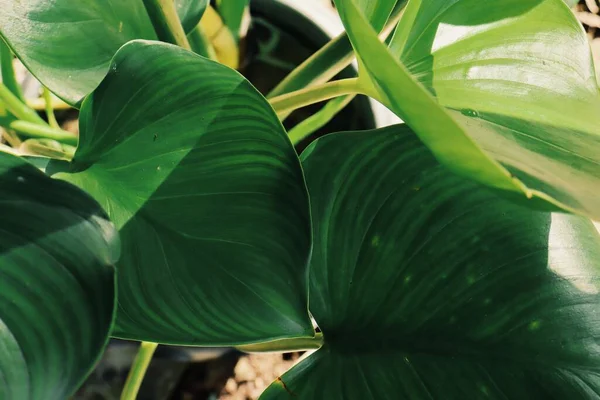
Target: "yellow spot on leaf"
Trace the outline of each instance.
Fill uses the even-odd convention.
[[[379,235],[375,235],[372,239],[371,241],[371,245],[374,247],[378,247],[380,243],[380,237]]]
[[[123,21],[120,21],[119,24],[119,33],[121,33],[123,29]]]
[[[531,322],[530,322],[529,326],[529,330],[532,331],[534,331],[539,330],[539,329],[541,325],[541,321],[539,320],[535,320]]]

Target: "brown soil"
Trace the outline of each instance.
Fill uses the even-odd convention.
[[[572,9],[578,19],[584,26],[588,35],[594,58],[594,62],[598,78],[600,78],[600,6],[598,0],[580,0]]]
[[[296,364],[300,356],[300,353],[290,353],[288,354],[253,354],[240,358],[235,368],[233,377],[229,378],[219,397],[220,400],[252,400],[257,399],[264,390],[275,380]]]

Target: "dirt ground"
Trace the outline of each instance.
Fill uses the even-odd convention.
[[[223,390],[219,396],[219,400],[252,400],[257,399],[264,390],[278,377],[283,374],[297,362],[300,356],[300,353],[290,353],[288,354],[254,354],[240,358],[234,370],[234,376],[228,379]]]
[[[600,6],[598,0],[582,0],[572,8],[579,21],[583,24],[588,34],[591,46],[598,78],[600,78]]]

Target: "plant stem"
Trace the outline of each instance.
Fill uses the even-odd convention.
[[[348,95],[343,97],[339,97],[329,101],[321,110],[301,122],[292,129],[288,133],[290,139],[293,144],[296,145],[313,133],[324,126],[336,115],[354,99],[356,95]]]
[[[9,154],[17,156],[21,156],[23,154],[16,149],[1,143],[0,144],[0,152]]]
[[[316,84],[320,84],[328,81],[351,64],[355,57],[352,46],[346,33],[345,32],[333,39],[298,66],[267,95],[268,98],[278,96]],[[394,9],[382,31],[379,36],[382,40],[386,39],[394,30],[403,12],[407,0],[400,0],[398,4]]]
[[[169,43],[175,44],[187,50],[191,50],[191,48],[176,10],[174,0],[143,0],[144,4],[157,35],[160,40]]]
[[[27,100],[27,106],[33,109],[38,111],[42,111],[46,109],[46,101],[42,98],[35,99],[31,99]],[[55,97],[51,97],[51,105],[54,110],[67,110],[72,108],[72,106],[62,100]]]
[[[330,41],[287,75],[266,97],[271,98],[314,84],[325,83],[332,78],[338,73],[351,64],[354,57],[352,46],[346,33],[345,32]]]
[[[10,49],[6,43],[0,38],[0,61],[2,81],[11,92],[22,102],[24,102],[24,98],[20,86],[17,81],[14,69],[13,60],[13,55]]]
[[[46,122],[33,110],[26,105],[15,95],[2,83],[0,83],[0,101],[2,101],[10,113],[17,117],[18,119],[36,124],[46,125]]]
[[[45,109],[49,125],[54,128],[60,128],[55,116],[54,111],[52,104],[52,96],[50,91],[44,85],[43,88],[43,97],[45,101]]]
[[[28,121],[18,120],[10,123],[10,128],[27,136],[37,138],[43,138],[55,140],[61,143],[72,145],[77,145],[78,137],[72,133],[64,130],[51,127],[47,125],[41,125],[38,123],[33,123]]]
[[[22,141],[18,136],[14,130],[8,129],[4,129],[0,128],[0,138],[2,138],[13,148],[18,148],[22,145]]]
[[[322,333],[317,333],[313,338],[305,338],[285,339],[262,343],[248,345],[238,346],[236,348],[241,351],[252,353],[253,352],[261,353],[268,352],[287,352],[311,350],[319,349],[323,344],[323,337]]]
[[[25,155],[39,156],[68,161],[72,160],[76,151],[76,147],[67,144],[56,142],[58,141],[42,138],[44,139],[29,139],[23,142],[19,148],[20,151]]]
[[[140,387],[153,355],[158,345],[157,343],[146,342],[142,342],[139,350],[134,360],[121,395],[121,400],[135,400],[137,396]]]
[[[201,24],[199,24],[188,34],[188,38],[191,48],[191,50],[200,55],[213,60],[217,60],[217,54],[211,42],[207,36]]]
[[[209,5],[206,9],[200,23],[205,34],[207,36],[214,48],[219,62],[236,70],[239,66],[239,50],[237,41],[231,32],[225,24],[217,11]]]
[[[270,99],[270,103],[280,117],[296,109],[333,98],[344,95],[361,93],[363,91],[359,82],[358,78],[345,79],[328,82],[324,84],[310,87],[286,94]]]

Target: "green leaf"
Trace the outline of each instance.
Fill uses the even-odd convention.
[[[80,121],[80,146],[67,173],[56,175],[82,187],[99,201],[120,230],[124,252],[119,263],[119,309],[115,333],[119,337],[164,343],[218,345],[250,343],[288,337],[314,336],[307,311],[307,262],[310,246],[310,223],[307,193],[299,160],[274,112],[263,97],[238,73],[224,66],[171,45],[154,42],[134,41],[126,45],[116,54],[109,74],[96,91],[83,102]]]
[[[0,0],[0,34],[30,71],[49,89],[70,104],[75,105],[96,88],[106,74],[111,60],[118,49],[130,40],[139,39],[156,39],[156,35],[143,4],[142,0],[57,0],[50,2],[46,0]],[[176,0],[177,11],[186,32],[191,31],[199,22],[209,0]]]
[[[600,99],[587,40],[579,23],[561,0],[501,0],[493,3],[470,0],[416,0],[409,3],[389,48],[379,43],[356,0],[337,0],[337,4],[354,46],[361,60],[361,78],[366,91],[387,105],[410,125],[441,162],[459,173],[496,188],[515,193],[525,202],[530,198],[539,197],[563,209],[600,219],[600,200],[595,190],[600,183],[600,136],[597,129],[600,123]]]
[[[95,89],[107,72],[110,61],[117,50],[124,44],[133,39],[155,39],[156,37],[141,0],[124,1],[120,0],[56,0],[50,2],[46,0],[0,0],[0,33],[24,64],[45,86],[69,103],[74,104]]]
[[[580,399],[597,398],[600,391],[600,321],[596,313],[600,305],[600,237],[589,219],[565,214],[535,211],[498,197],[494,191],[451,173],[434,159],[431,153],[404,124],[376,131],[333,134],[318,140],[301,155],[312,205],[314,247],[310,267],[310,309],[324,335],[325,346],[271,385],[262,398],[351,399]]]
[[[190,32],[197,26],[201,19],[207,6],[208,6],[209,0],[175,0],[176,9],[181,22],[183,27],[186,34]]]
[[[0,153],[0,264],[0,399],[65,399],[74,391],[92,368],[105,346],[111,329],[115,312],[115,271],[113,266],[119,251],[116,231],[96,202],[80,190],[64,182],[53,180],[20,158]]]
[[[364,16],[369,22],[373,29],[378,32],[384,25],[395,6],[398,0],[355,0],[355,2],[362,12]]]
[[[245,11],[249,4],[249,0],[221,0],[217,2],[218,12],[229,29],[236,39],[239,40],[241,26]]]
[[[8,45],[0,38],[0,82],[16,96],[19,100],[23,102],[25,101],[20,84],[17,80],[14,67],[14,57]]]

